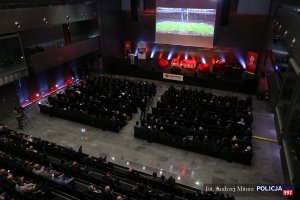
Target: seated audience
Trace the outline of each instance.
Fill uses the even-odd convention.
[[[151,100],[156,93],[156,86],[154,83],[142,82],[137,83],[129,80],[121,80],[117,78],[113,78],[101,76],[97,78],[91,78],[84,81],[80,81],[76,84],[67,87],[64,92],[59,92],[55,95],[48,96],[48,103],[43,105],[39,104],[41,112],[47,113],[52,116],[55,116],[87,124],[101,128],[104,130],[108,130],[116,132],[119,132],[122,127],[125,126],[132,117],[132,113],[136,113],[138,107],[141,107],[144,117],[146,113],[146,107],[151,101]]]
[[[252,113],[252,105],[251,98],[242,99],[232,96],[217,96],[209,92],[203,90],[182,88],[178,89],[172,86],[161,96],[161,99],[157,102],[156,107],[152,107],[152,114],[148,113],[142,120],[140,126],[138,122],[134,127],[135,136],[152,142],[156,142],[190,150],[220,157],[229,160],[250,164],[251,155],[246,160],[242,158],[244,149],[252,146],[251,140],[252,136],[252,124],[253,120]],[[249,156],[253,151],[248,151]],[[231,142],[227,140],[231,138]]]
[[[20,199],[46,199],[52,195],[47,195],[49,190],[54,188],[78,199],[121,200],[123,199],[142,200],[154,199],[159,200],[167,200],[182,199],[186,197],[186,192],[191,193],[195,200],[200,200],[204,199],[209,200],[217,199],[230,200],[234,198],[223,194],[213,193],[199,193],[197,189],[186,188],[182,185],[176,184],[173,176],[167,179],[163,176],[158,177],[156,172],[151,176],[138,172],[131,168],[130,169],[123,167],[117,165],[116,170],[113,164],[108,162],[105,157],[95,158],[68,148],[44,141],[38,138],[31,137],[29,141],[27,135],[13,131],[9,129],[5,131],[0,131],[0,199],[12,199],[11,194],[21,195]],[[231,142],[231,137],[226,142],[234,147],[240,145]],[[26,151],[27,148],[36,150],[38,153],[31,151]],[[245,152],[251,151],[251,148],[247,146]],[[14,169],[13,174],[7,169]],[[81,187],[86,186],[84,191]],[[24,181],[25,176],[28,181]],[[206,137],[208,141],[211,138]]]

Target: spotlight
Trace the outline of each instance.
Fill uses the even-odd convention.
[[[177,180],[181,180],[181,177],[179,176],[178,175]]]
[[[224,55],[221,55],[220,60],[221,62],[225,62],[226,61]]]
[[[18,29],[19,28],[21,27],[21,26],[18,21],[15,21],[14,23]]]
[[[175,51],[171,50],[168,55],[168,58],[166,59],[170,60],[172,57],[174,52]]]
[[[115,157],[111,157],[112,160],[115,160]]]
[[[185,59],[188,59],[188,55],[189,54],[185,53]]]
[[[134,55],[135,56],[139,55],[138,54],[138,49],[136,49]]]
[[[130,164],[127,160],[126,165],[130,165]]]
[[[67,20],[70,20],[70,16],[68,15],[66,15]]]
[[[57,89],[58,85],[58,84],[56,84],[55,86]]]
[[[295,46],[296,39],[294,37],[293,39],[290,46],[293,47]]]
[[[151,58],[153,58],[156,52],[156,48],[155,46],[152,50],[150,57]]]
[[[273,42],[274,43],[276,43],[282,39],[282,37],[281,36],[277,34],[274,39]]]
[[[195,182],[196,185],[200,185],[200,182],[198,181]]]
[[[141,168],[144,170],[147,168],[144,166]]]
[[[38,92],[36,95],[36,97],[39,97],[40,96]]]
[[[206,58],[205,60],[204,55],[201,59],[202,63],[205,64],[206,64]]]
[[[159,55],[159,59],[162,59],[163,54],[162,50]]]

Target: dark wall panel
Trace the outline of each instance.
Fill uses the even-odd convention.
[[[238,8],[237,12],[241,14],[245,14],[262,15],[267,15],[269,14],[269,10],[271,2],[271,0],[239,0],[238,7]]]
[[[112,54],[117,53],[119,52],[121,43],[120,42],[120,35],[123,31],[120,32],[120,19],[121,1],[119,0],[104,0],[102,1],[101,2],[101,15],[99,16],[101,25],[101,29],[100,33],[102,36],[103,41],[102,46],[105,50],[104,54],[108,54],[108,55]]]
[[[93,5],[87,5],[81,4],[83,5],[76,5],[56,6],[44,7],[24,8],[0,10],[0,19],[6,19],[1,21],[1,25],[0,34],[15,32],[44,27],[48,27],[59,24],[80,21],[91,19],[96,17],[95,12],[97,15],[97,8]],[[47,18],[48,24],[44,23],[43,18]],[[16,20],[20,25],[19,29],[15,24]],[[81,14],[85,15],[83,18]],[[69,18],[66,17],[69,16]]]
[[[18,106],[19,105],[16,93],[16,88],[15,83],[11,83],[0,87],[0,121],[3,120],[12,114],[13,112],[14,107]]]
[[[34,46],[45,43],[53,43],[56,41],[62,41],[63,43],[63,32],[62,25],[55,25],[57,26],[46,27],[38,29],[29,30],[21,32],[20,35],[23,47],[24,48],[31,46]]]
[[[101,41],[101,50],[104,64],[110,59],[114,56],[120,55],[122,52],[122,43],[120,39],[120,34],[121,36],[124,32],[125,31],[121,29],[120,25],[120,21],[121,15],[120,17],[121,5],[121,0],[103,0],[98,2],[99,18],[100,35]]]
[[[214,42],[219,46],[231,46],[239,48],[248,51],[247,50],[260,52],[264,43],[264,39],[266,29],[267,17],[258,16],[238,15],[234,14],[230,16],[229,23],[227,27],[222,27],[224,26],[219,27],[218,36],[218,40]]]
[[[59,48],[45,51],[31,56],[32,64],[32,68],[29,70],[35,73],[45,70],[54,66],[69,62],[70,61],[80,57],[96,51],[99,50],[100,40],[99,42],[99,37],[98,37],[83,41],[76,43],[75,43]]]
[[[289,49],[291,53],[299,65],[300,65],[300,47],[299,43],[300,39],[300,26],[299,28],[300,20],[300,14],[292,11],[285,7],[281,7],[278,11],[278,14],[277,19],[279,24],[278,25],[277,29],[280,29],[278,28],[281,24],[281,29],[277,32],[282,35],[283,35],[287,29],[288,33],[284,39],[285,40],[283,40],[285,44]],[[295,46],[291,47],[291,45],[292,41],[295,37],[296,41]]]
[[[99,31],[98,22],[97,20],[90,20],[88,21],[84,21],[75,23],[71,23],[70,25],[70,29],[71,33],[72,41],[79,40],[81,39],[79,38],[87,38],[93,36],[99,35]]]

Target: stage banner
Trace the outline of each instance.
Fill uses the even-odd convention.
[[[139,43],[138,46],[138,59],[146,59],[146,44],[144,43]]]
[[[255,73],[256,65],[257,65],[258,53],[254,52],[248,52],[247,60],[246,65],[246,72],[253,74]]]
[[[163,73],[163,79],[173,80],[178,81],[183,81],[183,75],[172,74],[168,73]]]
[[[130,55],[132,51],[131,50],[131,41],[124,41],[124,57],[127,58],[129,57],[129,53]]]

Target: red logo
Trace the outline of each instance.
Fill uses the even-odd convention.
[[[246,65],[246,71],[252,74],[256,73],[255,72],[257,62],[258,56],[259,55],[255,52],[248,52],[247,60]]]
[[[282,190],[282,195],[285,196],[293,196],[293,190]]]

